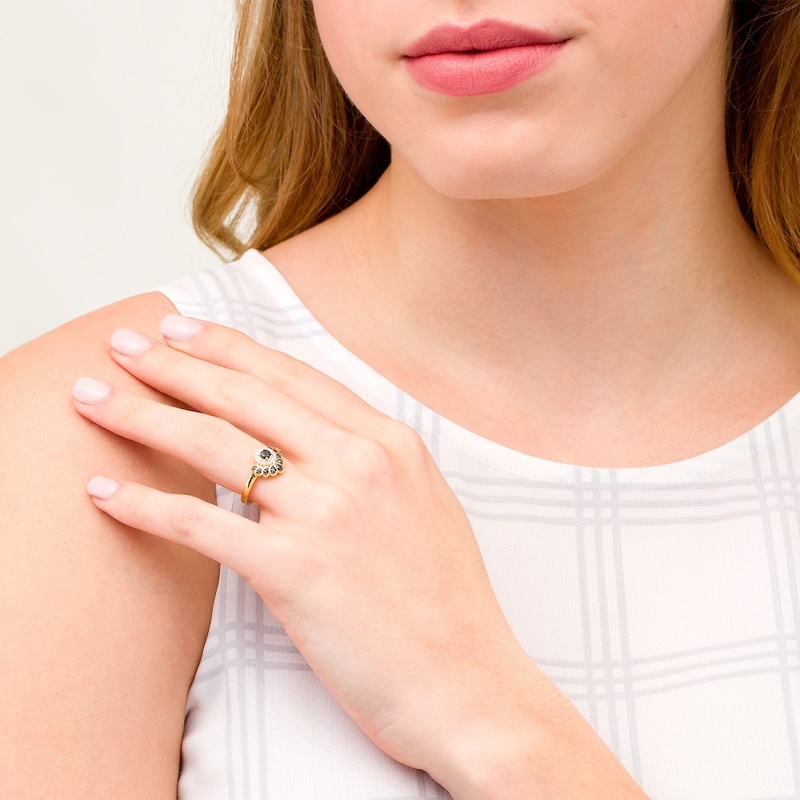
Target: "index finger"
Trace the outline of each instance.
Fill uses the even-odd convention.
[[[215,365],[253,376],[274,390],[300,403],[345,430],[369,434],[385,420],[384,416],[356,394],[334,379],[309,365],[282,352],[258,343],[244,333],[228,327],[170,313],[161,321],[160,329],[166,343],[173,349]],[[170,386],[170,375],[159,376],[158,388],[174,397],[178,386]]]

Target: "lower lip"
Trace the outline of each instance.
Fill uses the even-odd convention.
[[[414,80],[426,89],[452,96],[476,96],[502,92],[524,81],[547,68],[556,58],[564,42],[527,45],[476,52],[448,52],[405,58],[406,64]]]

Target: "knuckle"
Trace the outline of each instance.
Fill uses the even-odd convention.
[[[126,508],[126,522],[135,527],[145,530],[149,529],[150,509],[150,505],[146,497],[143,493],[134,491],[128,491],[123,494]]]
[[[304,375],[306,367],[303,363],[281,352],[275,351],[272,355],[272,359],[269,382],[277,389],[293,384]]]
[[[350,431],[335,426],[331,426],[323,432],[321,444],[325,450],[341,455],[347,454],[354,436]]]
[[[236,329],[225,326],[219,326],[213,330],[216,340],[216,347],[221,356],[224,363],[236,362],[236,357],[245,345],[249,338]]]
[[[196,498],[187,496],[175,496],[170,511],[170,525],[177,532],[185,536],[195,534],[205,529],[209,516],[208,509],[204,503]]]
[[[354,436],[348,444],[348,470],[351,476],[368,484],[382,483],[390,479],[395,470],[395,461],[389,448],[381,442],[371,438],[362,436]]]
[[[428,453],[427,447],[419,434],[406,423],[390,419],[388,419],[385,434],[387,444],[392,450],[402,453],[404,458],[424,458]]]
[[[258,395],[259,388],[263,388],[262,383],[252,376],[243,374],[227,375],[217,380],[214,386],[207,389],[209,400],[209,408],[220,415],[227,413],[235,413],[248,405],[248,398],[252,398]]]
[[[409,465],[422,465],[429,459],[430,455],[421,437],[408,425],[390,419],[387,425],[381,430],[377,438],[358,436],[351,444],[351,458],[348,465],[354,477],[369,489],[385,491],[395,488],[402,482]]]
[[[198,416],[197,423],[189,436],[189,443],[195,460],[199,459],[206,460],[213,458],[218,459],[220,454],[227,452],[231,445],[232,429],[230,425],[219,420],[204,415]]]
[[[317,485],[309,504],[310,509],[320,522],[330,523],[335,520],[347,518],[349,513],[350,503],[347,494],[337,486],[327,483]]]

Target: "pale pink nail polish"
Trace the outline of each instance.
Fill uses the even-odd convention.
[[[111,336],[110,343],[113,350],[123,355],[132,356],[137,356],[143,353],[153,345],[153,340],[135,332],[127,329],[120,329]]]
[[[72,393],[74,398],[80,402],[87,404],[96,404],[105,400],[109,395],[111,391],[111,386],[101,381],[84,377],[77,380],[73,387]]]
[[[91,479],[87,486],[87,492],[93,497],[104,500],[110,499],[116,494],[120,487],[119,483],[111,479],[104,477],[96,476]]]
[[[176,341],[188,341],[194,338],[200,331],[202,327],[202,323],[194,319],[177,315],[169,314],[161,321],[160,330],[164,337]]]

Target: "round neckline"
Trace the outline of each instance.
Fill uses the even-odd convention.
[[[394,384],[347,348],[324,327],[302,301],[277,267],[260,251],[251,248],[240,256],[239,262],[256,269],[270,282],[270,289],[280,301],[281,306],[290,317],[301,319],[305,327],[312,323],[318,334],[310,339],[314,346],[354,380],[364,391],[391,406],[396,406],[399,397],[422,410],[422,419],[419,423],[427,432],[444,438],[470,456],[491,466],[518,474],[528,480],[575,485],[585,484],[594,486],[606,484],[618,487],[688,483],[720,472],[726,468],[750,457],[774,439],[775,431],[783,431],[800,421],[800,392],[765,419],[730,441],[708,451],[679,461],[643,467],[594,467],[553,461],[516,450],[484,437],[456,423],[427,406]]]

